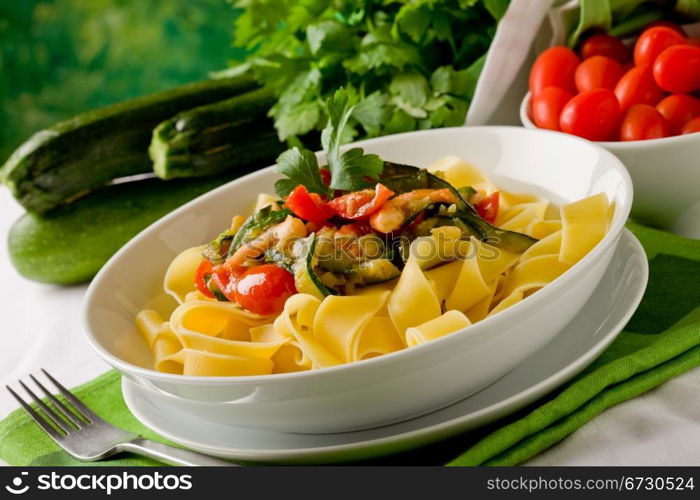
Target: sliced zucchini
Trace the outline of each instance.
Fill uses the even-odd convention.
[[[479,239],[493,246],[517,253],[522,253],[539,240],[522,233],[501,229],[489,223],[476,215],[466,211],[462,211],[458,210],[453,216],[460,220],[472,230],[478,234]]]
[[[494,246],[510,251],[522,253],[538,240],[527,235],[498,228],[481,218],[473,207],[468,201],[468,194],[473,190],[472,188],[459,190],[443,179],[424,170],[412,166],[385,162],[380,181],[390,189],[398,193],[424,188],[435,189],[447,188],[453,192],[458,200],[456,213],[450,215],[464,224],[460,226],[466,234],[472,235]]]
[[[273,263],[281,267],[289,272],[293,274],[294,272],[294,259],[291,257],[280,251],[275,248],[271,248],[265,251],[264,260],[267,263]]]
[[[477,190],[475,189],[471,186],[464,186],[457,188],[457,190],[463,199],[467,201],[469,201],[473,195],[477,194]]]
[[[299,293],[306,293],[321,299],[329,295],[336,295],[338,292],[324,285],[316,273],[315,268],[317,261],[315,253],[317,241],[315,232],[309,236],[296,241],[293,248],[294,258],[293,271],[296,288]]]
[[[219,263],[224,261],[230,247],[231,242],[234,238],[235,234],[229,230],[226,230],[209,243],[202,253],[203,257],[213,263]]]
[[[291,212],[286,209],[279,209],[271,205],[262,208],[250,216],[249,216],[236,233],[232,240],[227,254],[231,255],[243,245],[259,236],[263,231],[272,226],[283,221]]]
[[[375,259],[361,262],[357,269],[356,276],[358,280],[356,284],[362,286],[370,285],[385,282],[399,277],[401,272],[389,259]]]
[[[365,260],[377,259],[381,257],[386,253],[384,241],[380,237],[372,233],[357,238],[353,237],[349,237],[346,241],[353,245],[353,248],[345,247],[344,239],[322,237],[318,239],[316,252],[317,256],[321,256],[325,255],[332,258],[318,259],[318,267],[326,271],[343,275],[350,275],[357,273],[361,262]]]

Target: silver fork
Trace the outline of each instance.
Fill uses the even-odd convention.
[[[28,375],[51,403],[55,410],[45,403],[26,385],[20,379],[19,383],[42,412],[36,410],[7,385],[6,388],[30,416],[60,447],[77,460],[90,462],[100,460],[121,452],[130,452],[172,465],[199,466],[232,466],[236,464],[194,452],[173,447],[145,439],[138,435],[115,427],[98,416],[46,371],[41,370],[71,405],[64,404],[41,384],[32,374]]]

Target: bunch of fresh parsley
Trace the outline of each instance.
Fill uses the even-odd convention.
[[[242,10],[235,27],[235,44],[249,51],[249,56],[241,69],[251,69],[259,80],[275,90],[278,100],[270,112],[281,140],[291,140],[324,127],[328,119],[323,103],[339,86],[347,89],[349,100],[356,105],[344,129],[342,141],[414,130],[462,124],[498,20],[506,10],[509,0],[234,0],[234,5]]]
[[[371,185],[371,180],[376,180],[383,171],[383,161],[375,154],[364,154],[363,148],[355,147],[341,153],[340,146],[355,108],[350,104],[350,97],[346,90],[342,88],[329,97],[324,108],[329,119],[321,137],[323,148],[326,154],[326,160],[331,179],[327,187],[320,176],[320,168],[314,153],[302,147],[295,146],[280,155],[277,160],[276,171],[286,177],[275,182],[275,190],[280,197],[284,197],[299,185],[304,185],[308,191],[332,198],[334,190],[351,191],[362,189]]]

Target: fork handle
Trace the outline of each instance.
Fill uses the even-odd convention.
[[[236,466],[236,464],[192,451],[174,447],[139,437],[131,441],[118,445],[119,451],[130,452],[172,465],[187,466]]]

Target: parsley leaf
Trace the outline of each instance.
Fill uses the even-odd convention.
[[[300,103],[295,106],[290,106],[274,110],[277,121],[277,127],[278,135],[281,140],[286,140],[291,137],[305,134],[314,129],[321,116],[321,105],[315,101],[309,102]]]
[[[277,163],[275,171],[287,177],[279,180],[275,182],[275,190],[279,197],[287,196],[296,186],[303,184],[309,192],[313,192],[326,196],[328,195],[328,190],[324,184],[321,177],[317,160],[314,153],[306,149],[302,149],[295,147],[282,153],[277,159]]]
[[[344,52],[352,49],[352,40],[346,27],[334,20],[329,20],[311,24],[306,29],[306,38],[312,55],[316,56],[326,52]]]
[[[381,91],[376,91],[357,104],[354,109],[352,115],[370,135],[378,135],[384,122],[388,119],[388,106],[389,96]]]
[[[390,84],[389,89],[391,93],[400,97],[403,102],[413,107],[420,107],[424,105],[428,98],[429,94],[429,87],[426,79],[420,72],[403,72],[394,76]]]
[[[353,148],[341,154],[340,147],[344,131],[353,112],[348,93],[343,89],[339,89],[333,96],[328,99],[327,106],[327,111],[329,118],[328,124],[322,133],[322,144],[325,151],[328,165],[331,175],[330,188],[350,191],[362,189],[370,185],[366,178],[376,179],[382,171],[383,162],[376,154],[365,154],[361,148]]]
[[[334,163],[329,162],[329,166],[332,173],[332,179],[331,188],[349,191],[353,191],[363,189],[369,187],[372,183],[365,179],[370,178],[376,180],[381,173],[383,168],[383,161],[375,154],[364,154],[363,148],[352,148],[343,153]]]
[[[278,102],[269,110],[281,141],[299,140],[308,147],[316,148],[317,133],[322,131],[330,117],[323,104],[340,87],[347,89],[355,109],[342,128],[337,143],[400,132],[462,123],[484,61],[484,56],[494,35],[497,21],[504,13],[510,0],[229,0],[239,10],[234,31],[236,46],[244,48],[248,55],[241,69],[248,68],[258,81],[275,93]],[[343,169],[371,170],[363,162],[351,161]],[[346,186],[350,181],[344,178],[336,181]]]

